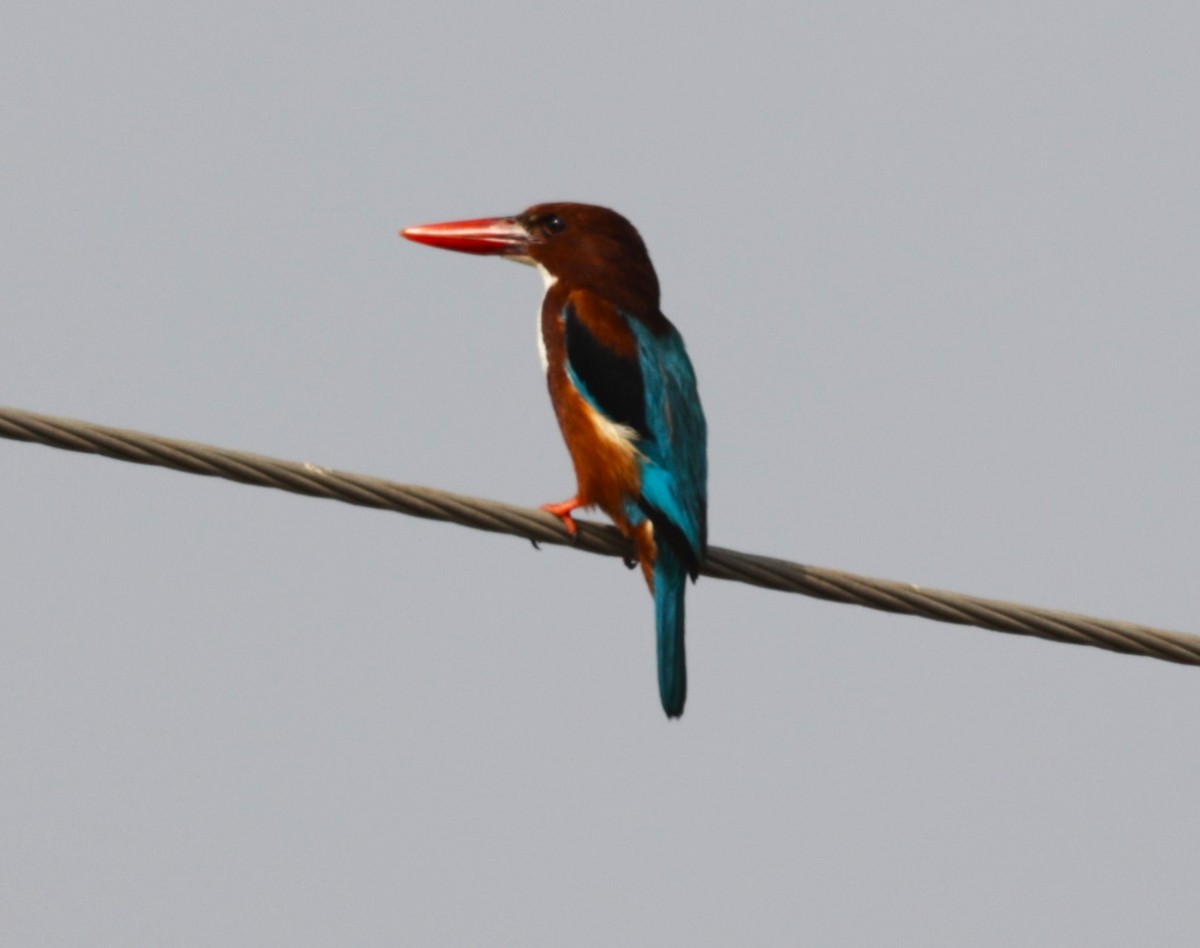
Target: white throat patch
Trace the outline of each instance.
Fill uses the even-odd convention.
[[[539,304],[537,315],[537,338],[538,348],[541,364],[544,372],[548,372],[548,357],[546,344],[542,329],[542,312],[543,306]],[[537,268],[543,279],[546,293],[557,283],[557,278],[544,267],[536,263]],[[544,305],[545,293],[542,300]]]

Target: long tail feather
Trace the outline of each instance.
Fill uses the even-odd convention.
[[[682,715],[686,698],[687,684],[685,646],[685,597],[687,574],[686,564],[667,543],[660,545],[654,567],[654,592],[656,612],[658,670],[660,694],[663,708],[669,718],[676,718]]]

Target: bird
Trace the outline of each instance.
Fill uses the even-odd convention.
[[[539,203],[516,215],[413,226],[401,230],[402,237],[429,246],[478,255],[492,255],[538,268],[546,287],[538,318],[538,347],[554,411],[574,467],[578,488],[571,499],[541,507],[559,518],[572,538],[578,530],[571,513],[580,508],[599,507],[631,542],[655,604],[658,681],[661,704],[669,720],[682,716],[686,699],[685,610],[686,580],[697,578],[707,549],[707,426],[697,389],[695,373],[680,333],[661,311],[659,281],[641,235],[625,217],[606,207],[572,202]]]

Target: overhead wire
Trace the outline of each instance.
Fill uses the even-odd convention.
[[[533,542],[567,546],[585,552],[631,559],[631,546],[614,527],[579,519],[577,537],[571,538],[558,518],[544,511],[337,470],[313,463],[284,460],[235,450],[0,406],[0,437],[292,492],[520,537]],[[951,623],[1146,656],[1183,664],[1200,664],[1200,636],[1186,633],[956,593],[710,546],[701,573],[707,576],[810,597]]]

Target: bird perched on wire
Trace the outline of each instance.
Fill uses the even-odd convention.
[[[423,225],[400,231],[409,240],[454,251],[498,256],[537,267],[547,287],[540,312],[538,342],[553,407],[577,474],[577,494],[570,500],[542,507],[560,518],[572,537],[578,530],[571,513],[579,507],[599,506],[632,542],[656,606],[658,676],[661,702],[669,719],[682,715],[687,688],[684,636],[686,578],[696,579],[706,549],[706,426],[692,366],[680,334],[661,312],[658,279],[641,236],[625,218],[608,208],[576,203],[538,204],[515,216]]]

